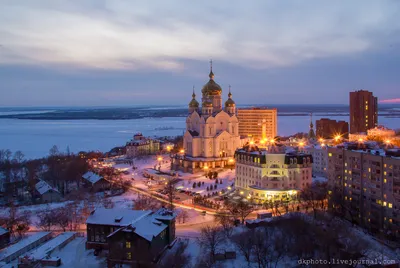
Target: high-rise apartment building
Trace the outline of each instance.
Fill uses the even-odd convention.
[[[247,136],[251,137],[255,139],[274,139],[277,135],[277,109],[257,108],[246,108],[238,109],[237,115],[239,122],[239,136]]]
[[[364,132],[366,133],[368,129],[376,128],[378,121],[378,113],[377,97],[374,97],[372,92],[367,91],[363,90],[358,90],[360,91],[350,92],[350,133],[357,133]]]
[[[343,121],[339,121],[333,120],[326,118],[322,118],[316,121],[316,134],[318,138],[331,139],[338,135],[340,135],[345,138],[348,138],[349,126],[347,122]]]
[[[346,217],[351,221],[360,225],[372,232],[378,232],[382,230],[387,234],[391,234],[395,237],[400,237],[400,151],[392,150],[385,151],[381,150],[373,150],[365,148],[359,148],[360,144],[352,143],[352,144],[341,148],[333,147],[328,147],[328,168],[329,200],[330,207],[334,209],[341,208]]]

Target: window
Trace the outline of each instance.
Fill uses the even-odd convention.
[[[125,245],[126,247],[126,248],[130,249],[131,247],[131,242],[127,241]]]
[[[127,252],[126,254],[126,258],[129,260],[133,259],[132,258],[132,253],[131,252]]]

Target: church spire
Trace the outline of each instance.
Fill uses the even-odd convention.
[[[314,127],[312,117],[312,113],[310,113],[310,128],[308,136],[310,136],[307,138],[312,139],[314,139],[316,137],[315,134],[313,127]]]
[[[210,70],[209,77],[210,79],[214,79],[214,74],[212,70],[212,58],[210,61]]]
[[[232,97],[231,90],[231,85],[229,85],[229,89],[228,98],[231,98]]]
[[[192,97],[194,100],[196,96],[195,91],[195,87],[193,84],[193,90]]]

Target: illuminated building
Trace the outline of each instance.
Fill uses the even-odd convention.
[[[318,120],[316,120],[316,134],[318,138],[329,139],[333,139],[336,135],[341,134],[342,137],[347,138],[348,138],[349,126],[347,122],[343,121],[339,121],[333,120],[326,118],[322,118]]]
[[[325,145],[318,144],[316,145],[308,145],[298,149],[300,150],[298,151],[308,154],[312,155],[313,159],[312,170],[313,175],[326,177],[327,176],[328,164],[328,159],[327,146]]]
[[[155,154],[159,152],[160,150],[160,141],[155,139],[148,138],[143,136],[142,133],[138,133],[136,134],[135,134],[132,140],[126,143],[126,153],[127,157],[135,157],[141,155],[146,155]]]
[[[400,151],[395,149],[389,150],[378,150],[368,149],[368,145],[355,142],[346,144],[341,147],[328,147],[328,171],[329,199],[329,205],[331,209],[335,209],[346,208],[344,213],[347,219],[364,227],[373,232],[377,232],[384,229],[386,233],[390,232],[399,238],[400,222]]]
[[[259,203],[268,200],[272,201],[277,200],[287,200],[297,195],[297,191],[301,190],[312,182],[312,167],[313,159],[311,155],[302,153],[293,152],[287,153],[283,147],[278,146],[269,146],[268,151],[251,145],[248,145],[243,148],[236,151],[235,155],[236,167],[235,187],[241,193],[246,196],[251,197],[254,201]]]
[[[238,108],[239,132],[239,136],[248,136],[254,139],[274,139],[277,135],[277,109],[257,108]]]
[[[360,91],[350,92],[350,133],[358,133],[362,132],[366,133],[370,129],[376,127],[378,122],[378,116],[377,112],[378,110],[377,97],[374,97],[372,92],[367,91],[363,90],[358,90]]]
[[[196,95],[193,89],[192,99],[189,104],[189,114],[186,120],[186,131],[183,138],[183,151],[172,158],[172,169],[182,169],[186,172],[193,172],[206,168],[224,167],[230,164],[229,160],[233,158],[235,150],[241,146],[241,140],[239,134],[239,123],[236,114],[236,105],[232,98],[232,94],[229,87],[228,98],[225,103],[225,108],[222,107],[222,87],[215,82],[211,64],[209,80],[202,88],[202,103],[201,107],[196,99]]]

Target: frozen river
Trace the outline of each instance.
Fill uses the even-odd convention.
[[[66,151],[68,145],[71,152],[77,152],[83,150],[94,150],[107,151],[114,147],[123,145],[137,132],[141,132],[147,136],[169,136],[182,135],[185,127],[185,117],[167,117],[165,118],[150,118],[126,120],[34,120],[0,119],[0,149],[9,149],[12,151],[21,150],[27,158],[32,158],[46,156],[53,145],[57,145],[60,151]],[[279,116],[278,121],[278,134],[284,136],[300,132],[308,132],[309,116]],[[378,122],[390,128],[400,128],[400,119],[380,117]],[[330,116],[331,119],[340,120],[348,120],[348,116]],[[313,118],[315,121],[321,117],[315,116]],[[159,129],[167,127],[171,129]]]

